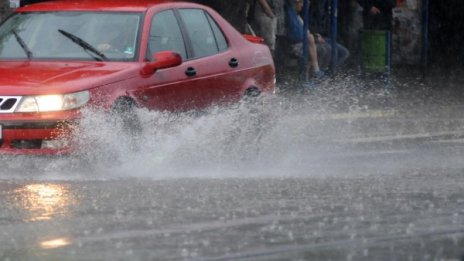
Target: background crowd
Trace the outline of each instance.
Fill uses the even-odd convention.
[[[311,77],[317,80],[323,79],[330,65],[339,66],[343,64],[348,58],[350,53],[346,47],[333,39],[328,38],[328,19],[323,19],[328,15],[323,8],[328,4],[327,1],[312,1],[313,5],[309,7],[311,11],[311,17],[306,19],[316,21],[315,26],[310,27],[306,32],[303,32],[303,11],[304,4],[303,0],[249,0],[245,13],[247,20],[246,32],[256,34],[264,38],[265,43],[267,44],[278,62],[284,63],[287,57],[292,57],[301,58],[307,56],[309,59],[302,64],[307,64],[306,80]],[[395,5],[394,0],[359,0],[350,2],[354,8],[361,7],[364,29],[375,30],[391,30],[392,9]],[[352,36],[355,40],[351,42],[352,47],[356,49],[360,27],[352,32]],[[307,52],[305,52],[303,43],[306,39]],[[304,37],[297,37],[302,34]],[[335,47],[335,52],[331,51]],[[335,53],[336,57],[332,57]]]
[[[255,34],[263,38],[273,54],[276,61],[277,69],[282,68],[292,63],[292,59],[296,59],[298,64],[306,64],[306,79],[324,79],[332,61],[336,61],[332,66],[342,66],[349,58],[351,53],[359,53],[359,34],[361,29],[372,29],[391,30],[392,9],[395,5],[394,0],[360,0],[342,1],[340,8],[349,9],[346,13],[351,16],[341,18],[340,23],[343,27],[336,42],[332,45],[334,40],[328,37],[330,33],[330,21],[328,11],[329,0],[310,0],[310,26],[308,31],[300,33],[306,37],[307,45],[307,50],[303,50],[303,38],[295,39],[290,35],[293,30],[303,30],[303,0],[254,0],[238,1],[235,10],[228,10],[224,1],[206,1],[196,1],[209,5],[223,14],[236,28],[245,33]],[[336,59],[332,57],[332,47],[336,48]],[[307,54],[308,60],[302,63],[301,59]],[[298,17],[296,21],[293,16]]]
[[[445,73],[454,67],[464,66],[464,52],[461,51],[464,40],[464,35],[460,33],[463,29],[464,23],[459,22],[463,19],[462,10],[464,6],[464,1],[460,0],[434,1],[429,1],[429,25],[428,29],[430,42],[427,51],[429,59],[428,66],[442,68]],[[425,2],[418,0],[338,0],[338,27],[337,42],[343,44],[350,52],[350,57],[345,64],[346,68],[359,58],[359,31],[363,26],[363,20],[369,20],[369,15],[375,14],[371,20],[387,20],[391,18],[390,6],[396,2],[398,7],[400,2]],[[245,14],[247,5],[258,0],[236,0],[232,1],[222,0],[187,0],[201,3],[212,7],[219,12],[240,31],[245,32],[246,24]],[[310,12],[311,16],[311,32],[327,36],[329,27],[328,6],[330,0],[311,0]],[[10,12],[9,5],[9,0],[0,0],[0,20],[5,19]],[[20,0],[21,5],[38,2],[47,0]],[[400,56],[397,63],[403,63],[406,61]],[[319,60],[319,66],[324,67],[323,62]],[[276,43],[280,42],[277,36]],[[387,26],[392,26],[388,21]],[[391,29],[395,32],[395,27]],[[269,3],[275,1],[269,0]]]

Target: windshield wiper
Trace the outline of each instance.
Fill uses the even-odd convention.
[[[95,60],[100,61],[105,60],[105,61],[109,59],[105,56],[105,55],[90,44],[85,41],[79,37],[72,34],[68,32],[61,29],[58,29],[59,32],[71,40],[75,43],[82,47],[84,50],[89,51],[97,55],[99,57],[92,56]]]
[[[24,41],[13,28],[11,31],[15,37],[16,40],[19,44],[26,54],[28,59],[30,60],[33,56],[32,52],[31,51],[28,47],[26,43]]]

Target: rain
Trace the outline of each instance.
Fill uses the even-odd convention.
[[[0,261],[29,260],[296,260],[464,260],[464,131],[462,71],[459,67],[448,75],[414,73],[394,74],[388,83],[363,78],[356,69],[336,73],[315,88],[305,89],[289,75],[277,81],[276,94],[264,94],[256,99],[225,105],[217,105],[201,110],[182,112],[152,111],[142,108],[136,109],[143,131],[134,137],[126,132],[103,111],[89,108],[84,111],[73,141],[79,148],[70,155],[39,156],[0,155]]]

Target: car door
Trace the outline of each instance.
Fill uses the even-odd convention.
[[[187,70],[192,66],[192,62],[188,60],[188,54],[186,42],[181,30],[180,24],[173,9],[167,9],[154,14],[151,20],[147,44],[146,60],[151,61],[155,53],[162,51],[173,51],[181,55],[183,62],[180,66],[159,70],[154,74],[149,77],[146,81],[147,86],[141,89],[137,92],[145,106],[151,109],[178,111],[191,109],[197,107],[191,102],[195,102],[191,97],[192,94],[197,92],[202,84],[202,79],[196,75],[188,75]]]
[[[147,59],[151,58],[156,52],[167,50],[175,51],[180,54],[184,62],[177,67],[160,70],[150,77],[148,88],[144,88],[141,94],[146,107],[164,110],[187,110],[203,108],[224,99],[226,95],[224,90],[236,93],[229,87],[238,85],[231,80],[226,79],[227,73],[233,68],[228,63],[232,58],[227,46],[226,38],[221,34],[222,38],[218,41],[214,30],[221,31],[215,23],[215,28],[211,26],[213,21],[203,9],[195,8],[185,8],[183,9],[171,9],[158,12],[153,16],[150,28],[147,51]]]
[[[230,47],[226,37],[216,22],[207,11],[200,9],[183,8],[178,10],[179,14],[188,37],[192,56],[196,61],[194,69],[206,77],[208,84],[205,84],[202,89],[202,106],[208,106],[212,104],[236,99],[241,93],[241,85],[243,78],[240,72],[239,60]]]

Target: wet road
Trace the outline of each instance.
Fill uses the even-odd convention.
[[[257,147],[235,147],[231,141],[212,137],[210,133],[217,131],[217,122],[225,119],[212,117],[193,120],[199,129],[187,129],[183,126],[174,139],[161,135],[166,142],[150,153],[125,156],[131,158],[116,167],[81,168],[78,160],[70,158],[47,159],[15,158],[2,158],[3,169],[0,174],[0,260],[460,260],[464,252],[464,141],[463,120],[457,107],[438,107],[433,113],[412,115],[392,110],[374,111],[368,110],[351,113],[332,113],[324,116],[293,113],[274,121],[273,128],[261,137]],[[256,160],[241,156],[251,151],[259,156]],[[167,148],[183,152],[169,156]],[[173,139],[189,147],[175,147]],[[154,152],[162,149],[166,152],[163,158]],[[251,141],[239,135],[238,141]],[[218,148],[231,150],[229,154]],[[204,129],[211,125],[211,132]],[[215,157],[221,151],[223,155]]]
[[[235,260],[239,259],[264,260],[312,260],[316,259],[349,260],[428,260],[456,260],[462,254],[464,227],[462,171],[425,172],[418,170],[398,176],[343,178],[229,179],[184,179],[163,181],[127,180],[100,182],[2,182],[1,244],[0,249],[2,260]]]

